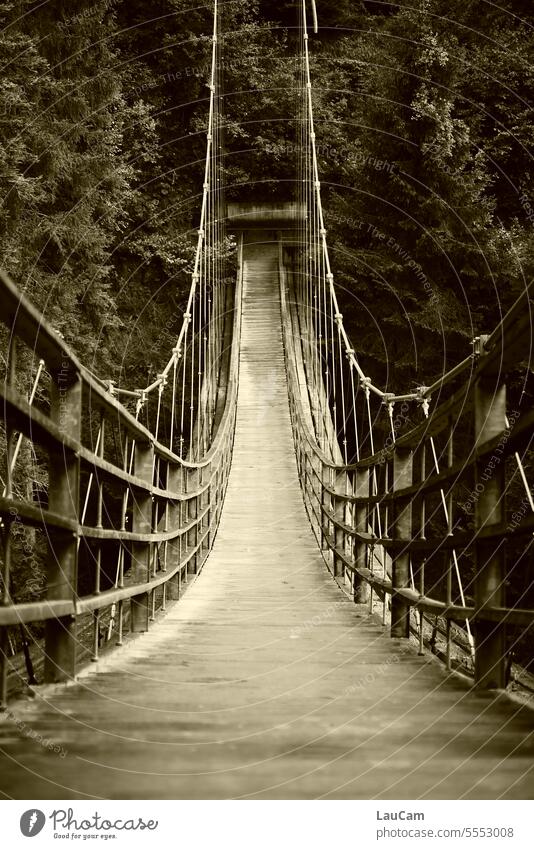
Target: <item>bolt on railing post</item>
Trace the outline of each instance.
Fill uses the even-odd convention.
[[[369,600],[369,586],[363,577],[355,572],[353,578],[353,593],[354,603],[359,604],[366,604]],[[359,498],[369,498],[369,470],[365,468],[363,469],[357,469],[355,473],[355,495]],[[364,534],[368,532],[368,506],[365,504],[356,504],[354,512],[355,520],[355,530],[360,534]],[[354,547],[354,558],[356,568],[364,569],[367,565],[367,544],[360,540],[356,539]]]
[[[504,587],[505,569],[503,539],[486,541],[479,536],[479,531],[502,523],[505,515],[504,499],[505,467],[504,461],[496,464],[488,478],[486,470],[488,461],[484,458],[476,464],[475,490],[477,497],[475,512],[476,539],[475,554],[475,683],[478,688],[505,688],[505,656],[506,652],[505,625],[501,622],[486,621],[477,618],[477,612],[486,606],[504,606],[505,597]],[[497,385],[495,380],[487,380],[482,377],[475,384],[475,447],[502,434],[506,429],[506,384]]]
[[[133,494],[132,523],[132,530],[136,533],[148,534],[152,532],[152,495],[146,491],[140,491]],[[133,542],[132,547],[132,576],[134,581],[139,583],[150,580],[151,566],[151,542]],[[142,443],[136,440],[134,460],[134,475],[150,485],[153,483],[153,446],[149,443]],[[148,630],[148,626],[150,614],[150,595],[148,591],[131,598],[131,632],[143,632]]]
[[[396,590],[409,587],[410,581],[410,556],[409,551],[395,548],[392,559],[392,589],[391,612],[391,638],[409,638],[409,627],[410,607],[407,601],[397,594]],[[409,499],[398,499],[393,502],[392,509],[393,518],[392,525],[392,535],[395,540],[408,542],[412,536],[412,505]],[[393,460],[393,491],[412,485],[412,450],[396,447]]]
[[[80,462],[77,452],[64,446],[50,451],[49,458],[49,510],[75,522],[79,521]],[[47,599],[52,600],[75,600],[77,593],[77,574],[78,554],[77,535],[48,526],[47,531],[49,547],[47,577]],[[76,623],[74,614],[65,617],[47,620],[45,628],[45,657],[44,680],[48,683],[73,679],[76,671]],[[50,416],[66,437],[79,442],[81,435],[82,387],[80,376],[66,363],[61,370],[52,375],[50,398],[51,405]]]

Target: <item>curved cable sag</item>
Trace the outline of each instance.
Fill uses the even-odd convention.
[[[306,199],[306,209],[307,217],[312,219],[312,228],[314,237],[319,239],[321,254],[321,260],[324,265],[324,275],[331,297],[340,335],[350,367],[354,369],[362,386],[367,386],[369,391],[381,399],[393,403],[406,401],[425,402],[454,379],[472,369],[478,354],[485,352],[500,335],[504,320],[497,327],[490,336],[477,337],[472,341],[473,353],[428,385],[406,393],[389,393],[377,386],[364,372],[360,365],[345,328],[336,293],[334,279],[330,261],[320,188],[321,188],[317,155],[310,65],[309,40],[306,7],[306,0],[302,0],[301,6],[302,54],[303,58],[302,85],[304,92],[304,118],[308,124],[301,132],[301,142],[307,146],[304,156],[304,167],[301,162],[300,171],[310,168],[310,176],[300,176],[299,182],[306,181],[310,183]],[[317,32],[317,17],[315,0],[312,1],[314,32]]]

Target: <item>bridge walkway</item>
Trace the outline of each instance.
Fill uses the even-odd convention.
[[[137,638],[73,686],[41,691],[34,699],[18,702],[0,725],[0,790],[7,798],[119,798],[532,798],[533,713],[501,694],[475,695],[460,677],[448,675],[433,657],[418,657],[415,647],[387,638],[379,622],[342,593],[328,573],[316,547],[300,495],[289,417],[280,322],[276,244],[262,244],[251,237],[244,249],[244,299],[238,413],[232,469],[219,532],[205,569],[155,629]],[[47,748],[47,740],[61,748],[59,754]]]

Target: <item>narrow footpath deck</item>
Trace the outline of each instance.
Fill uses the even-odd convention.
[[[534,794],[534,713],[500,695],[475,695],[459,677],[448,676],[433,658],[418,656],[415,649],[386,637],[380,624],[343,595],[328,573],[315,544],[301,498],[291,437],[280,323],[276,246],[251,242],[245,246],[244,310],[237,430],[229,488],[214,549],[200,577],[153,631],[137,639],[77,684],[14,705],[18,726],[9,717],[0,723],[0,790],[7,798],[41,798],[532,798]],[[38,734],[62,747],[61,758],[29,735]]]

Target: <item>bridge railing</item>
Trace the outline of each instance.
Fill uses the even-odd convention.
[[[242,267],[240,249],[233,310],[228,314],[230,349],[221,378],[222,411],[211,446],[202,459],[187,460],[165,446],[98,382],[5,274],[0,273],[2,319],[9,332],[7,379],[0,389],[5,423],[6,478],[0,504],[3,543],[2,596],[0,607],[0,665],[2,702],[6,697],[10,629],[40,622],[44,630],[44,681],[51,682],[73,678],[77,669],[77,624],[88,615],[92,617],[92,660],[98,659],[104,612],[108,626],[113,625],[120,645],[127,606],[131,631],[146,631],[155,614],[156,598],[164,609],[167,600],[178,598],[187,575],[198,574],[209,552],[218,523],[229,472],[235,424],[239,353]],[[17,602],[13,577],[18,539],[23,529],[31,529],[47,547],[43,557],[47,571],[39,600]],[[20,494],[13,455],[19,434],[46,472],[39,503],[31,491]],[[38,399],[30,403],[23,392],[21,373],[38,360],[50,380]]]
[[[504,687],[514,643],[534,625],[534,611],[532,601],[534,513],[522,461],[533,449],[534,410],[506,412],[506,375],[519,365],[532,366],[532,287],[524,293],[490,336],[482,339],[466,382],[447,399],[428,412],[422,423],[393,439],[387,447],[351,465],[334,461],[319,443],[308,399],[304,341],[298,326],[298,296],[281,249],[280,270],[283,322],[291,416],[298,467],[304,499],[314,532],[335,577],[349,577],[355,601],[371,600],[374,592],[383,599],[384,623],[388,597],[390,601],[391,637],[406,638],[410,632],[410,611],[416,611],[421,651],[423,647],[425,617],[438,617],[446,622],[447,662],[451,664],[451,623],[466,624],[473,651],[476,683],[483,687]],[[504,504],[507,493],[516,498],[524,484],[523,503],[528,506],[515,521]]]

